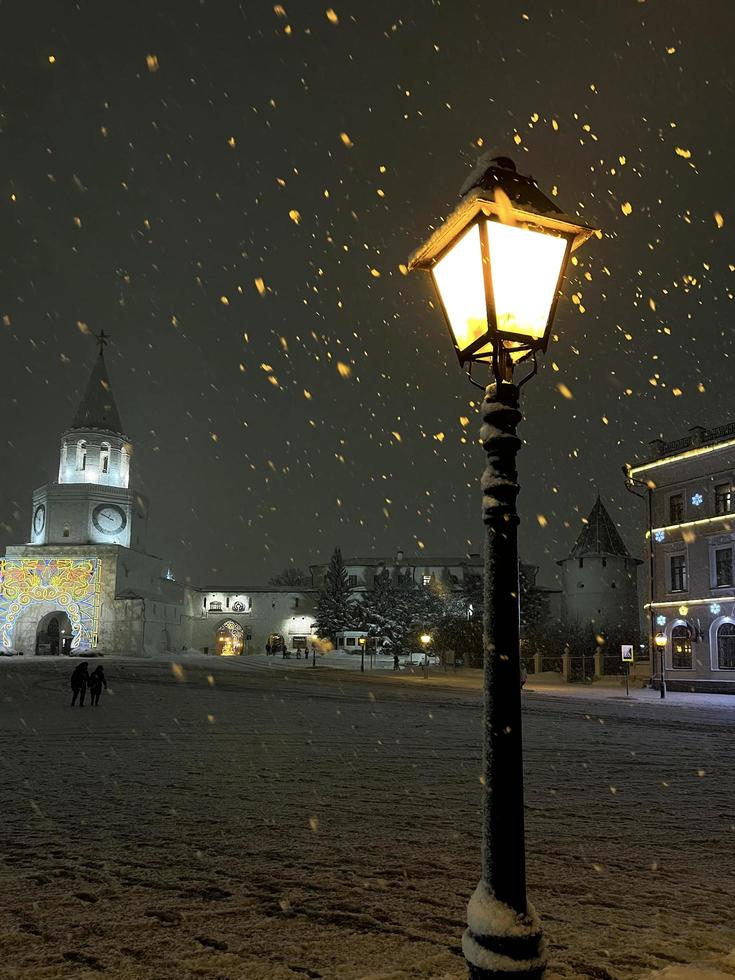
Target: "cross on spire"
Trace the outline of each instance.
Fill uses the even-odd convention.
[[[102,328],[99,335],[95,335],[97,342],[99,351],[99,355],[102,356],[104,351],[104,347],[109,343],[109,335],[106,335]]]

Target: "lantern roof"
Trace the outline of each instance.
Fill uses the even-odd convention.
[[[425,243],[415,250],[409,260],[409,269],[430,267],[447,246],[454,241],[478,214],[494,217],[504,223],[514,224],[518,222],[566,235],[573,234],[572,251],[584,243],[597,230],[579,222],[577,218],[566,214],[541,191],[533,177],[520,175],[510,157],[484,155],[462,186],[460,193],[462,200]]]

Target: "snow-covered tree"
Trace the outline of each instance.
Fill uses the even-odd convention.
[[[385,646],[391,649],[400,649],[404,632],[402,620],[400,598],[401,590],[394,588],[389,571],[385,570],[376,577],[373,590],[364,594],[358,607],[360,628],[365,630],[370,640],[377,641],[382,639]]]
[[[549,607],[548,600],[544,592],[535,585],[535,577],[537,567],[519,563],[520,618],[521,630],[532,632],[541,628],[549,618]]]
[[[348,577],[340,548],[336,547],[332,556],[326,573],[325,580],[317,601],[315,615],[316,634],[321,638],[336,642],[336,634],[341,631],[354,628],[358,617],[355,605],[350,602],[351,590],[348,583]]]

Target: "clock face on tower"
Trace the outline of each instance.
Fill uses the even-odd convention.
[[[46,509],[44,504],[39,504],[34,512],[33,521],[33,529],[35,534],[40,534],[45,525],[46,515]]]
[[[92,520],[95,527],[99,532],[109,535],[113,535],[117,534],[125,528],[127,523],[127,518],[125,513],[122,508],[114,504],[102,504],[95,507],[92,513]]]

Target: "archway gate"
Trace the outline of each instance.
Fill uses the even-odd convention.
[[[244,631],[242,626],[233,620],[227,620],[218,627],[216,635],[216,650],[218,655],[225,656],[236,656],[242,654],[244,643]]]
[[[28,557],[0,559],[0,645],[7,649],[13,649],[13,640],[16,627],[39,606],[41,615],[48,612],[51,604],[68,615],[72,633],[72,649],[87,650],[96,645],[99,623],[101,562],[97,558]]]

